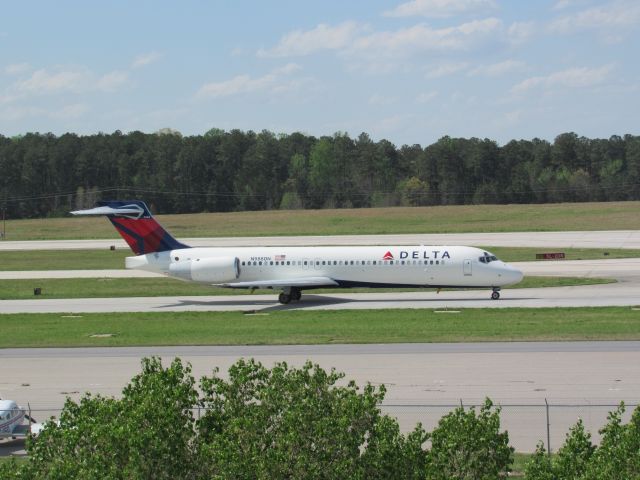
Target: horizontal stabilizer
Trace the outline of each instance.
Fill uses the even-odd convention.
[[[108,206],[102,206],[90,209],[69,212],[73,215],[112,215],[130,218],[140,218],[146,211],[139,205],[132,204],[116,208]]]
[[[295,287],[301,288],[322,287],[331,287],[338,286],[338,283],[334,280],[328,277],[302,277],[300,278],[278,279],[241,282],[218,284],[216,286],[231,288],[272,288]]]

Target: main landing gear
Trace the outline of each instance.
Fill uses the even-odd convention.
[[[500,297],[500,292],[499,294],[500,288],[495,287],[497,288],[493,288],[493,291],[491,295],[491,299],[494,300],[498,300]]]
[[[300,288],[294,287],[289,288],[291,289],[286,289],[281,293],[279,295],[278,299],[280,304],[287,304],[292,301],[299,301],[301,298],[301,292]]]

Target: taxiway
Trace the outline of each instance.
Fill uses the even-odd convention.
[[[480,404],[487,395],[503,406],[502,425],[509,430],[511,443],[519,451],[533,451],[538,440],[546,439],[545,398],[552,405],[593,405],[589,407],[557,407],[552,417],[552,449],[559,447],[570,425],[581,416],[597,440],[597,430],[606,422],[606,414],[622,399],[634,406],[640,397],[640,342],[507,342],[503,343],[350,345],[278,346],[83,348],[65,349],[0,349],[0,361],[3,365],[2,394],[25,405],[29,402],[37,420],[57,414],[67,397],[78,400],[84,391],[118,396],[126,382],[139,371],[141,357],[156,355],[162,357],[166,364],[176,356],[192,364],[195,378],[210,374],[215,366],[224,373],[239,358],[253,357],[269,367],[280,360],[299,367],[308,359],[327,369],[334,367],[359,384],[385,384],[388,389],[383,410],[397,417],[406,431],[420,421],[429,429],[434,427],[438,419],[463,401],[465,405]]]

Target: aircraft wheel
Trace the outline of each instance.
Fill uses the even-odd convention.
[[[290,303],[291,299],[291,295],[286,294],[283,292],[284,293],[280,293],[278,299],[281,304],[286,304]]]
[[[295,301],[299,301],[301,298],[302,294],[300,289],[296,288],[291,290],[291,299]]]
[[[497,291],[493,291],[491,295],[491,299],[494,300],[498,300],[500,297],[500,293]]]

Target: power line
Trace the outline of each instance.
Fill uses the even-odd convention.
[[[443,190],[420,192],[412,192],[412,196],[427,197],[464,196],[468,197],[478,195],[485,197],[498,197],[506,195],[520,195],[562,193],[571,192],[575,193],[616,190],[625,192],[640,187],[640,182],[606,186],[594,185],[558,188],[542,188],[516,191],[510,190],[506,192],[483,192],[464,190],[451,191]],[[126,186],[128,187],[113,187],[85,190],[84,195],[93,195],[114,192],[133,193],[138,194],[142,193],[160,195],[167,195],[193,197],[249,198],[269,198],[274,195],[258,193],[193,192],[144,188]],[[37,200],[43,200],[68,196],[78,196],[78,191],[58,192],[27,196],[5,197],[4,203],[12,203]],[[368,190],[357,192],[343,192],[349,197],[368,197],[374,195],[395,195],[403,192],[395,190]],[[317,198],[319,194],[308,193],[304,195],[297,194],[300,198],[309,199]],[[339,192],[333,190],[323,193],[331,196]],[[283,194],[287,192],[279,192]]]

